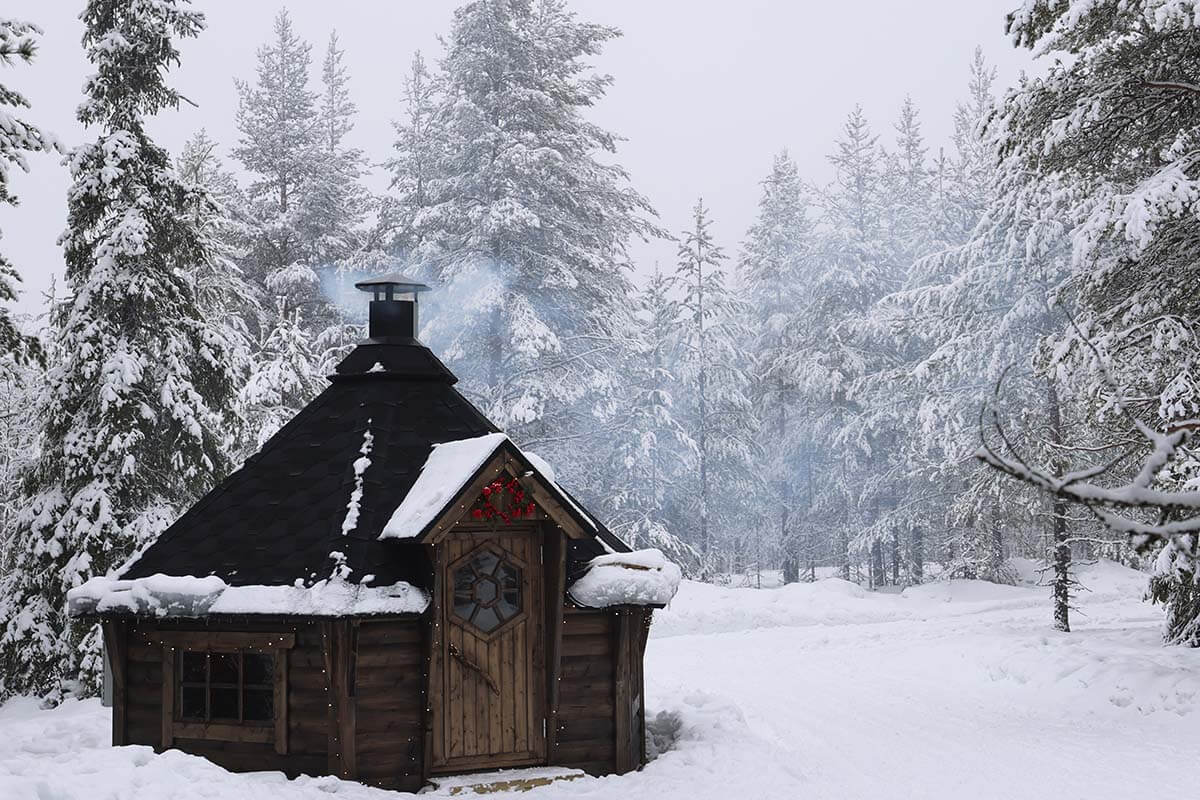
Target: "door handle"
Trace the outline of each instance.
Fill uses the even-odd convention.
[[[449,654],[461,663],[464,667],[477,673],[486,683],[492,691],[499,695],[500,690],[496,682],[492,677],[485,669],[460,652],[456,644],[450,643],[448,647]]]

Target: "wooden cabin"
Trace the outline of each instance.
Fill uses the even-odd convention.
[[[643,658],[653,609],[668,601],[679,581],[676,566],[630,550],[558,484],[549,466],[516,446],[454,389],[456,378],[416,337],[418,283],[396,274],[358,285],[372,294],[369,337],[340,363],[327,388],[245,463],[174,523],[118,576],[94,579],[68,596],[71,614],[100,620],[113,687],[112,743],[178,748],[236,771],[280,770],[290,775],[331,774],[383,787],[417,790],[435,775],[541,765],[575,767],[595,775],[636,770],[645,760]],[[635,580],[604,581],[605,569]]]

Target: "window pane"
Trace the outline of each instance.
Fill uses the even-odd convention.
[[[478,612],[472,621],[474,625],[487,633],[499,626],[500,620],[493,608],[480,608]]]
[[[273,690],[247,689],[244,695],[244,719],[248,721],[268,721],[273,719]]]
[[[203,652],[185,651],[181,653],[182,659],[181,673],[183,682],[204,683],[206,679],[205,675],[206,661],[207,654]]]
[[[454,591],[456,595],[461,594],[468,594],[471,592],[474,575],[469,565],[458,568],[454,574]]]
[[[521,574],[519,569],[506,563],[497,573],[502,589],[505,593],[512,592],[519,592],[521,587]]]
[[[519,605],[511,600],[507,593],[500,599],[494,607],[502,619],[506,620],[510,619],[518,613],[519,609]]]
[[[238,690],[234,688],[213,688],[211,692],[211,719],[238,720]]]
[[[469,594],[461,595],[456,594],[454,600],[454,609],[456,613],[465,618],[469,618],[474,606],[473,592]]]
[[[273,656],[257,653],[248,653],[243,653],[244,684],[272,685],[274,677],[274,660]]]
[[[480,576],[485,574],[490,575],[499,563],[499,559],[492,551],[484,550],[476,555],[471,559],[470,564]]]
[[[180,714],[183,719],[198,720],[204,720],[206,712],[205,703],[205,689],[201,687],[184,687],[181,691],[181,705]]]
[[[211,680],[213,684],[223,683],[237,684],[239,679],[238,668],[238,653],[211,653],[210,658]]]

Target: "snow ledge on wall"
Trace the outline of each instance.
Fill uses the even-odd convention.
[[[667,605],[676,594],[682,577],[680,567],[667,559],[659,549],[646,549],[625,553],[617,553],[596,557],[589,562],[587,572],[571,585],[568,592],[572,600],[581,605],[593,608],[600,608],[622,605]]]
[[[263,614],[293,616],[350,616],[384,614],[414,614],[423,612],[429,603],[428,593],[405,582],[385,586],[369,587],[350,583],[339,578],[319,581],[311,586],[296,585],[288,586],[229,586],[219,577],[172,576],[157,574],[146,578],[123,580],[107,577],[93,578],[67,593],[68,614],[75,616],[109,612],[159,617],[196,617],[214,614]]]

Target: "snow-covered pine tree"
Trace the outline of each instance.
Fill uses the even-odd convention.
[[[301,408],[320,392],[325,385],[319,353],[314,353],[308,336],[304,330],[299,309],[291,308],[280,296],[274,323],[260,347],[249,377],[240,394],[248,428],[247,443],[251,452],[258,449]]]
[[[745,545],[744,536],[760,534],[745,523],[762,483],[756,466],[756,421],[753,411],[749,373],[753,361],[747,350],[746,305],[730,292],[724,267],[726,256],[711,234],[709,214],[701,199],[694,207],[691,226],[681,234],[675,275],[683,294],[680,309],[682,340],[679,371],[684,396],[680,416],[697,450],[693,488],[695,534],[692,541],[713,568],[714,544],[736,555]]]
[[[17,205],[18,199],[9,189],[9,170],[14,166],[27,172],[29,168],[26,153],[53,150],[58,145],[49,133],[15,115],[14,110],[29,108],[29,102],[18,92],[0,83],[0,205]],[[42,30],[29,22],[0,18],[0,65],[8,66],[17,61],[27,63],[33,60],[36,50],[36,41]],[[41,347],[36,337],[23,333],[15,323],[8,309],[0,306],[0,354],[20,362],[41,359]],[[17,271],[11,262],[0,253],[0,302],[11,302],[17,298],[16,284],[20,279]]]
[[[260,432],[273,430],[289,402],[292,414],[310,400],[324,383],[312,378],[332,366],[359,337],[360,328],[346,321],[330,297],[341,292],[361,261],[361,250],[372,247],[364,224],[375,203],[361,182],[367,169],[364,154],[349,141],[356,109],[349,92],[349,78],[336,34],[331,34],[322,65],[322,92],[310,90],[311,46],[297,35],[285,8],[275,18],[273,40],[259,49],[256,83],[239,83],[238,124],[242,139],[234,154],[255,177],[248,189],[257,234],[243,263],[247,278],[261,290],[268,306],[282,304],[257,333],[261,350],[255,357],[268,372],[281,363],[298,364],[311,358],[311,373],[282,392],[262,391],[263,373],[259,370],[241,395],[243,399],[260,398],[267,406],[246,409],[247,416],[259,421],[251,426]],[[295,353],[297,347],[309,355],[299,361],[280,354]],[[309,339],[301,348],[294,338],[300,335]]]
[[[246,215],[245,198],[234,175],[226,169],[217,153],[219,145],[202,129],[187,141],[174,164],[181,180],[194,188],[195,199],[188,209],[190,223],[203,232],[212,245],[212,258],[194,265],[189,272],[199,307],[216,322],[225,326],[228,340],[237,343],[240,375],[247,366],[250,333],[261,326],[265,314],[260,291],[246,280],[237,262],[243,257],[255,232]]]
[[[391,248],[418,261],[423,239],[415,224],[416,217],[430,203],[429,184],[437,175],[438,165],[444,156],[441,150],[443,138],[439,131],[438,97],[438,77],[430,72],[420,51],[413,56],[409,74],[405,77],[403,93],[404,118],[393,123],[395,138],[393,146],[395,155],[384,164],[391,174],[390,194],[384,198],[381,211],[382,225],[388,231]]]
[[[318,275],[323,284],[322,297],[357,294],[351,286],[364,251],[378,252],[383,243],[365,228],[367,217],[378,209],[378,202],[362,183],[369,167],[365,154],[349,142],[357,109],[350,96],[348,71],[343,62],[344,56],[335,31],[330,37],[322,69],[322,90],[319,109],[321,162],[305,195],[303,215],[311,263],[317,265]],[[327,320],[314,339],[326,375],[363,335],[359,320],[348,320],[338,303],[328,302],[323,310]]]
[[[238,82],[239,102],[237,121],[241,139],[233,154],[253,177],[247,189],[251,211],[257,231],[251,250],[241,262],[248,280],[265,289],[266,295],[285,295],[290,307],[303,308],[310,323],[321,327],[331,315],[320,290],[320,280],[314,267],[313,232],[305,223],[306,195],[316,181],[323,159],[323,130],[317,94],[310,89],[311,46],[297,35],[285,8],[274,19],[274,39],[257,51],[256,84]]]
[[[801,434],[798,416],[802,413],[794,343],[795,317],[802,305],[814,259],[813,224],[809,218],[806,195],[795,162],[783,151],[775,157],[770,174],[763,182],[757,217],[745,236],[739,263],[746,285],[753,332],[753,391],[764,470],[764,487],[769,493],[764,500],[773,509],[778,545],[785,557],[782,565],[785,582],[798,581],[802,559],[807,561],[812,544],[802,535],[809,522],[797,507],[802,476],[810,466],[810,444]]]
[[[609,372],[627,314],[629,238],[656,234],[647,200],[629,187],[625,171],[611,161],[618,138],[584,117],[584,112],[603,97],[611,78],[590,73],[588,63],[619,32],[609,27],[579,21],[561,0],[477,0],[457,9],[442,61],[442,95],[436,124],[442,138],[435,175],[427,182],[427,206],[415,216],[413,235],[422,240],[422,261],[441,288],[423,333],[463,380],[459,387],[500,426],[560,464],[566,478],[586,496],[590,488],[579,483],[590,469],[576,454],[601,450],[580,445],[597,429],[595,392],[612,383]],[[573,458],[556,458],[557,450],[569,441]]]
[[[1195,168],[1200,130],[1194,111],[1200,90],[1194,77],[1200,72],[1200,22],[1192,3],[1164,3],[1153,0],[1101,0],[1086,3],[1031,0],[1009,16],[1007,29],[1015,42],[1053,60],[1044,76],[1027,78],[1009,94],[991,124],[1000,138],[1002,153],[1030,174],[1031,191],[1064,190],[1074,204],[1063,216],[1074,225],[1072,257],[1076,274],[1070,290],[1078,305],[1078,325],[1068,328],[1058,349],[1064,369],[1081,376],[1083,394],[1096,398],[1101,412],[1116,399],[1104,372],[1112,379],[1127,411],[1153,429],[1162,430],[1200,413],[1200,366],[1192,269],[1199,251],[1194,222],[1200,210],[1200,189]],[[1093,429],[1111,443],[1128,437],[1128,420],[1103,412]],[[1159,474],[1165,485],[1195,480],[1195,473]],[[1173,585],[1194,587],[1198,572],[1177,575]],[[1195,613],[1195,603],[1187,593],[1179,595],[1189,613]],[[1168,556],[1157,562],[1170,567],[1189,561]],[[1171,594],[1157,594],[1171,607]],[[1100,360],[1107,361],[1107,371],[1096,368]]]
[[[956,106],[951,154],[941,153],[930,171],[924,253],[908,269],[903,290],[882,299],[877,310],[897,339],[897,358],[891,370],[877,374],[879,402],[888,394],[906,399],[895,408],[905,416],[893,422],[899,430],[910,432],[901,457],[909,469],[907,499],[899,520],[910,529],[910,548],[941,559],[947,575],[1007,582],[1014,578],[1006,563],[1007,537],[1034,526],[1029,516],[1012,512],[1022,506],[990,473],[973,464],[979,406],[991,383],[984,376],[991,368],[986,349],[994,340],[986,331],[994,322],[986,313],[997,309],[987,305],[971,309],[973,286],[958,283],[968,274],[981,281],[1003,263],[1002,243],[968,245],[997,189],[995,146],[983,138],[980,126],[993,107],[991,88],[995,76],[977,49],[969,71],[968,100]],[[914,580],[923,577],[923,566],[912,556],[907,560]],[[1003,282],[1010,275],[986,278]],[[1027,351],[1017,359],[1028,361]]]
[[[985,401],[1005,423],[1010,441],[1031,459],[1060,462],[1069,449],[1077,410],[1062,374],[1049,363],[1044,346],[1067,322],[1058,301],[1070,267],[1064,215],[1070,211],[1071,190],[1030,180],[1027,171],[1010,159],[997,175],[994,199],[979,220],[970,242],[932,257],[943,261],[926,269],[945,278],[892,298],[911,309],[916,322],[936,344],[914,365],[913,372],[925,387],[919,416],[930,436],[954,467],[960,481],[950,511],[945,548],[946,569],[949,575],[1005,580],[1004,532],[1044,529],[1056,628],[1068,631],[1071,596],[1076,584],[1072,572],[1072,542],[1081,529],[1069,520],[1065,503],[1057,497],[1043,509],[1028,489],[1018,492],[988,471],[971,471],[966,465],[978,440],[980,407]],[[1001,392],[991,397],[1002,378]]]
[[[654,547],[663,551],[690,576],[699,575],[701,560],[698,551],[682,539],[684,515],[690,505],[681,493],[691,488],[688,480],[697,449],[677,416],[674,398],[679,387],[674,371],[679,355],[680,306],[672,296],[674,279],[657,268],[638,297],[636,312],[637,336],[626,350],[623,371],[625,377],[605,410],[611,454],[604,471],[611,489],[601,500],[609,511],[610,527],[633,547]]]
[[[88,694],[99,686],[99,644],[95,630],[67,623],[64,593],[88,578],[116,568],[169,522],[179,507],[201,493],[229,467],[224,445],[235,389],[227,340],[199,308],[187,273],[215,256],[207,231],[192,220],[200,189],[179,179],[167,154],[146,135],[144,118],[177,106],[181,96],[165,82],[166,71],[180,61],[175,39],[197,36],[204,17],[177,0],[90,0],[81,16],[85,29],[83,43],[96,72],[86,80],[77,118],[98,132],[97,140],[74,149],[67,159],[74,181],[68,195],[68,227],[63,237],[70,297],[55,316],[56,347],[62,358],[49,372],[41,412],[44,425],[38,459],[27,475],[28,500],[18,520],[16,568],[4,578],[0,604],[3,692],[48,694],[65,688]]]
[[[877,292],[866,310],[851,313],[845,328],[857,330],[862,362],[861,376],[853,382],[851,393],[859,457],[855,471],[861,485],[857,503],[866,512],[861,529],[852,539],[852,548],[866,555],[871,565],[870,576],[873,585],[902,579],[916,580],[915,557],[902,558],[903,540],[924,529],[914,498],[928,493],[927,472],[912,456],[919,445],[910,402],[903,389],[915,350],[905,337],[897,335],[903,311],[880,301],[883,291]],[[903,285],[914,262],[928,251],[932,237],[931,208],[933,197],[932,177],[918,111],[910,97],[901,106],[894,149],[881,157],[879,185],[882,193],[878,256],[884,291]]]
[[[309,260],[319,268],[336,265],[364,245],[363,225],[372,205],[372,198],[362,183],[367,164],[365,154],[348,142],[357,109],[349,94],[349,77],[336,32],[332,32],[328,43],[321,71],[322,90],[317,108],[317,163],[312,166],[312,175],[302,191],[301,227]]]
[[[872,511],[857,502],[857,494],[868,482],[869,468],[858,463],[869,451],[864,428],[856,417],[862,411],[853,395],[854,385],[864,376],[867,362],[863,349],[862,321],[875,301],[886,292],[894,279],[893,264],[887,251],[885,195],[880,150],[861,109],[856,107],[848,116],[831,161],[837,171],[834,182],[820,193],[820,228],[815,267],[807,284],[803,310],[794,317],[793,339],[802,401],[810,412],[805,417],[806,435],[811,442],[814,483],[811,508],[814,514],[825,520],[832,547],[832,559],[845,579],[851,577],[850,539],[864,524],[852,512],[857,507],[863,515]]]

